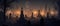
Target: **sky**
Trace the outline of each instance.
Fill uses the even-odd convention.
[[[46,10],[50,8],[51,9],[55,9],[56,6],[58,8],[56,9],[57,11],[59,7],[58,7],[57,2],[59,0],[13,0],[14,1],[12,3],[8,4],[6,4],[10,6],[5,9],[21,9],[22,6],[23,8],[23,10],[29,12],[30,14],[28,15],[32,14],[32,12],[31,14],[32,10],[36,10],[45,9],[46,8]],[[0,7],[3,7],[4,4],[1,3],[5,0],[0,0],[0,4],[1,6]],[[13,1],[11,0],[7,0],[7,3],[11,1]],[[46,6],[47,6],[48,7],[46,7]],[[25,14],[26,14],[26,13],[25,12]]]
[[[55,1],[51,0],[15,0],[15,1],[11,3],[9,9],[10,7],[15,8],[20,8],[21,6],[25,9],[40,9],[40,7],[45,7],[46,3],[47,5],[47,6],[51,7],[52,5],[55,6]],[[12,0],[10,0],[10,1],[11,1]]]
[[[24,15],[26,14],[26,15],[30,17],[32,14],[33,9],[35,11],[37,11],[41,9],[45,9],[46,10],[50,8],[51,9],[53,9],[58,10],[58,6],[56,2],[58,1],[52,0],[14,0],[14,3],[13,1],[10,5],[9,3],[10,7],[5,8],[8,9],[13,9],[11,10],[16,9],[20,9],[21,11],[21,7],[23,7]],[[37,16],[39,14],[37,13],[38,14],[34,14],[34,16]],[[10,1],[12,0],[7,0],[7,3]],[[54,8],[57,7],[57,9]]]
[[[14,1],[11,3],[7,5],[11,5],[5,9],[10,10],[11,9],[12,10],[17,9],[21,10],[21,7],[23,7],[24,15],[26,14],[29,18],[32,14],[33,9],[34,11],[34,13],[39,10],[41,9],[45,9],[46,7],[46,10],[50,8],[51,9],[53,9],[58,10],[58,6],[56,2],[59,0],[13,0]],[[13,1],[11,0],[7,0],[7,3],[11,1]],[[39,14],[34,14],[34,16],[37,16]],[[2,0],[0,2],[1,3],[4,1]],[[57,7],[57,9],[54,8]],[[13,10],[13,12],[14,12],[14,11]],[[20,14],[20,13],[19,12],[19,14]]]
[[[51,9],[57,7],[58,9],[58,6],[56,2],[59,0],[13,0],[14,1],[11,3],[7,5],[11,5],[5,9],[21,9],[22,6],[23,8],[23,9],[28,11],[29,9],[29,11],[34,10],[45,9],[46,8],[46,11],[49,7]],[[2,0],[0,1],[0,5],[3,5],[1,7],[5,4],[2,4],[3,1],[4,0]],[[7,0],[7,3],[11,1],[13,1],[11,0]],[[45,7],[47,6],[47,8]],[[56,10],[58,10],[57,8]]]

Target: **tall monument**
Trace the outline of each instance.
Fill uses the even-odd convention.
[[[23,25],[21,26],[25,25],[26,21],[24,17],[23,10],[23,6],[21,9],[21,14],[18,22],[20,26]]]
[[[24,17],[23,10],[23,6],[21,9],[21,13],[20,17],[23,18]]]
[[[36,17],[40,17],[41,15],[40,14],[40,10],[38,10],[38,16]]]

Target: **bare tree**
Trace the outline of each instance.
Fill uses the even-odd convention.
[[[4,18],[4,23],[5,25],[6,18],[5,14],[7,6],[8,7],[10,7],[10,4],[16,0],[12,0],[8,2],[6,1],[8,0],[4,0],[4,2],[2,2],[2,3],[4,7],[3,10],[4,8],[4,15],[3,20]]]

